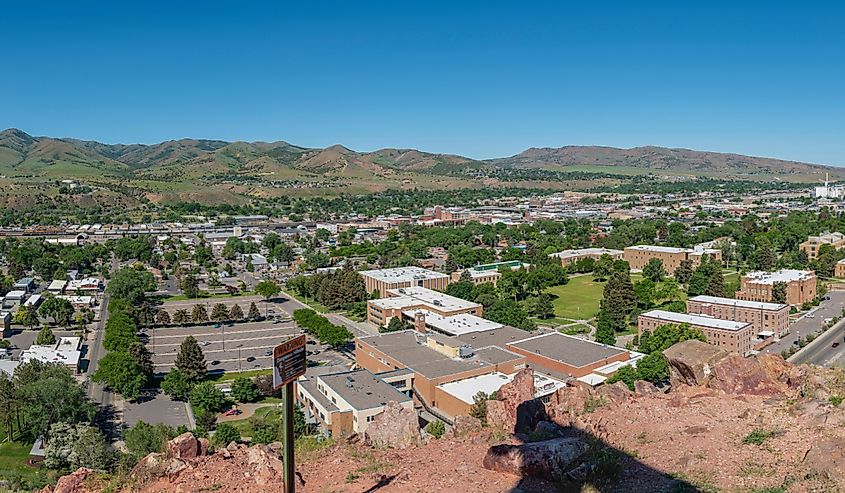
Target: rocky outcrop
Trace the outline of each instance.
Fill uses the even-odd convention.
[[[462,437],[482,430],[482,422],[478,419],[470,416],[458,415],[454,420],[452,427],[446,432],[445,437],[448,438]]]
[[[624,382],[619,381],[612,384],[601,385],[595,392],[596,396],[606,404],[612,404],[616,405],[621,404],[628,400],[632,394]]]
[[[562,477],[584,453],[587,448],[586,442],[578,438],[559,438],[540,442],[517,445],[497,445],[490,448],[484,458],[483,465],[486,469],[523,477],[537,477],[549,479],[557,479]]]
[[[535,398],[535,391],[533,371],[531,368],[525,368],[516,374],[513,380],[499,389],[496,400],[487,401],[487,421],[492,426],[499,427],[508,432],[527,434],[534,430],[537,423],[548,419],[545,406],[542,402]]]
[[[829,438],[822,438],[814,442],[806,454],[803,463],[808,473],[813,474],[817,474],[834,481],[841,481],[845,480],[845,447],[842,439]]]
[[[205,440],[205,450],[201,447],[200,440],[197,440],[191,432],[186,432],[167,442],[166,451],[169,457],[184,460],[190,460],[202,455],[207,451],[209,441]]]
[[[385,407],[383,412],[375,417],[364,433],[364,441],[372,446],[402,449],[418,445],[422,442],[417,415],[415,409],[407,409],[395,402],[391,401]]]
[[[92,470],[84,467],[78,469],[72,473],[61,477],[55,486],[45,486],[41,491],[41,493],[80,493],[88,491],[84,486],[85,481],[95,472]]]
[[[591,390],[587,388],[579,386],[573,387],[564,387],[557,390],[551,397],[547,406],[547,410],[550,420],[562,426],[569,425],[573,417],[584,413],[589,406],[589,403],[595,399]]]
[[[661,390],[656,387],[655,385],[650,382],[643,380],[639,380],[634,382],[634,393],[639,396],[661,393]]]
[[[771,397],[782,395],[789,391],[789,385],[781,378],[788,371],[788,367],[771,365],[771,358],[765,357],[757,357],[747,358],[735,353],[732,353],[713,364],[710,380],[707,382],[709,387],[730,394],[747,394]],[[775,357],[782,361],[781,357]]]
[[[670,369],[670,382],[673,387],[680,385],[703,386],[707,384],[712,374],[714,363],[726,357],[729,353],[705,342],[694,340],[689,340],[674,345],[663,352]]]

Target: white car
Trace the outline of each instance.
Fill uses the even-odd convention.
[[[199,344],[204,347],[210,345],[210,342],[208,341],[203,341]]]

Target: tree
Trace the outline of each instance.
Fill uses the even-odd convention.
[[[153,425],[140,421],[132,427],[123,432],[122,436],[125,446],[128,451],[136,461],[151,453],[162,452],[165,450],[166,442],[176,436],[175,430],[166,424],[159,424]]]
[[[14,317],[14,323],[25,326],[31,329],[39,324],[40,321],[38,315],[37,310],[32,306],[20,305]]]
[[[51,346],[56,344],[56,339],[52,331],[49,326],[44,326],[39,332],[36,339],[36,345],[47,345]]]
[[[238,442],[242,439],[239,430],[235,427],[227,423],[222,423],[217,426],[212,442],[215,446],[223,447],[232,442]]]
[[[120,298],[135,306],[139,306],[144,301],[146,292],[154,290],[156,286],[155,281],[151,273],[144,270],[139,270],[132,268],[123,268],[116,272],[112,277],[109,283],[108,288],[109,293],[115,298]]]
[[[109,450],[105,438],[101,432],[92,426],[85,424],[55,423],[50,428],[50,439],[46,441],[44,465],[49,468],[54,469],[68,468],[74,470],[81,467],[85,467],[97,470],[107,470],[113,456]]]
[[[596,333],[595,338],[598,343],[610,345],[615,345],[616,341],[615,333],[618,327],[618,323],[613,317],[609,310],[605,306],[601,306],[596,318]]]
[[[66,367],[58,364],[45,364],[38,361],[31,361],[17,367],[13,375],[20,404],[21,430],[33,438],[48,434],[52,423],[63,422],[73,424],[81,422],[91,422],[95,413],[95,408]]]
[[[445,426],[443,422],[439,420],[435,419],[427,424],[425,431],[430,435],[436,439],[440,438],[444,435],[445,431]]]
[[[211,382],[203,382],[194,386],[190,393],[190,403],[194,406],[204,410],[204,411],[216,413],[227,403],[226,395]]]
[[[191,316],[192,321],[196,323],[208,322],[209,318],[206,310],[204,306],[200,304],[198,304],[193,307],[192,311]]]
[[[521,305],[515,301],[510,299],[504,299],[495,301],[485,313],[486,318],[495,322],[520,328],[529,331],[536,329],[534,322],[530,320]]]
[[[231,307],[229,314],[230,319],[235,321],[244,319],[244,314],[241,308],[238,304],[236,304]]]
[[[177,309],[174,313],[173,322],[177,324],[186,324],[190,322],[190,316],[186,309]]]
[[[273,281],[269,280],[265,280],[258,283],[255,288],[255,293],[264,297],[266,301],[279,294],[281,290],[277,284]]]
[[[156,312],[155,320],[157,325],[168,325],[172,322],[168,311],[164,309],[161,309]]]
[[[755,267],[757,270],[770,271],[774,268],[777,258],[775,251],[772,247],[771,242],[763,237],[758,241],[755,253]]]
[[[785,304],[787,299],[787,284],[784,282],[774,282],[772,288],[771,297],[771,301],[774,303]]]
[[[185,296],[192,299],[198,297],[200,293],[199,288],[199,284],[196,278],[191,272],[182,276],[180,283],[180,288]]]
[[[228,320],[230,316],[227,307],[222,303],[218,303],[213,306],[212,311],[211,317],[213,321],[222,322]]]
[[[68,300],[54,297],[49,297],[40,305],[39,312],[44,318],[52,317],[58,326],[66,326],[70,325],[75,310],[72,305]]]
[[[469,416],[479,419],[483,425],[487,425],[487,401],[496,398],[482,391],[478,391],[473,397],[473,403],[470,408],[469,412]]]
[[[674,274],[675,279],[681,284],[686,284],[690,279],[693,273],[693,265],[691,260],[682,260],[677,268],[675,269]]]
[[[135,342],[129,346],[128,352],[136,362],[143,373],[149,377],[153,376],[154,368],[151,353],[143,343],[139,342]]]
[[[128,400],[134,400],[139,396],[143,387],[146,383],[148,376],[128,351],[109,351],[100,361],[97,369],[92,378],[96,383],[104,383],[114,391],[119,393]]]
[[[410,324],[400,318],[400,317],[396,316],[391,318],[391,319],[386,327],[380,327],[379,332],[387,333],[388,332],[395,332],[405,330],[407,330],[411,328]]]
[[[655,283],[659,283],[666,275],[662,260],[657,258],[651,258],[643,268],[643,276],[648,279]]]
[[[534,307],[534,313],[537,317],[542,319],[546,319],[550,318],[554,316],[554,308],[553,304],[549,295],[545,294],[541,294],[537,299],[536,303]]]
[[[628,386],[629,390],[634,391],[634,382],[639,379],[636,370],[628,364],[618,369],[605,383],[609,385],[619,381],[623,382]]]
[[[257,320],[261,318],[261,314],[256,305],[255,302],[251,302],[250,305],[248,312],[248,319],[253,320]]]
[[[472,300],[475,287],[473,283],[461,280],[457,282],[451,283],[446,287],[446,293],[455,297],[466,300]]]
[[[126,351],[132,343],[138,342],[137,327],[133,319],[123,311],[120,311],[111,315],[105,325],[105,336],[103,342],[105,348],[109,351]]]
[[[231,396],[238,402],[247,403],[254,402],[259,399],[260,393],[256,385],[251,378],[239,377],[233,381],[231,389]]]
[[[183,373],[179,369],[174,367],[167,373],[162,381],[161,386],[162,391],[174,400],[183,401],[187,400],[191,389],[191,384]]]
[[[604,253],[595,263],[593,269],[593,274],[598,281],[603,281],[611,275],[613,271],[613,259],[608,255]]]
[[[197,383],[205,377],[207,369],[206,362],[202,350],[196,341],[193,336],[188,336],[182,342],[175,362],[175,366],[185,377],[188,382],[193,383]]]

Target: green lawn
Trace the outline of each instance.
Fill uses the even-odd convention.
[[[307,305],[314,310],[319,313],[326,313],[330,311],[327,307],[320,303],[312,299],[307,300],[303,297],[297,294],[292,291],[286,291],[282,293],[293,298]]]
[[[248,418],[228,421],[226,423],[238,429],[242,437],[252,437],[253,430],[250,421],[252,417]],[[256,410],[253,417],[260,418],[267,417],[271,412],[276,417],[280,419],[280,412],[278,406],[263,407]]]
[[[229,372],[218,374],[208,375],[206,378],[207,381],[216,382],[230,381],[242,377],[251,378],[256,376],[270,374],[273,369],[264,369],[249,370],[240,372]]]
[[[23,489],[32,489],[42,487],[55,479],[56,473],[48,469],[44,468],[31,467],[27,463],[32,444],[16,442],[7,442],[0,444],[0,478],[12,481],[16,480],[21,482],[20,487]]]
[[[604,282],[595,282],[593,276],[587,275],[571,278],[568,284],[561,286],[555,286],[547,289],[546,292],[557,297],[553,300],[554,312],[557,317],[572,319],[592,319],[598,311],[603,289]]]
[[[202,292],[197,298],[189,298],[183,294],[159,298],[159,300],[163,302],[182,301],[186,301],[194,299],[233,299],[237,300],[238,298],[255,295],[254,293],[248,292],[235,295],[226,293],[210,294],[206,292]]]

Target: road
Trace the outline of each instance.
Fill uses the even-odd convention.
[[[794,363],[805,363],[828,367],[837,366],[841,367],[845,366],[845,344],[843,340],[845,333],[842,326],[845,326],[845,321],[841,321],[818,338],[812,345],[807,347],[795,355]],[[833,343],[838,343],[837,347],[833,347]]]
[[[327,313],[323,315],[335,324],[345,326],[356,337],[360,337],[378,334],[378,329],[370,324],[363,322],[356,322],[342,315]],[[297,309],[310,309],[309,306],[297,300],[292,296],[282,291],[280,298],[276,300],[275,305],[290,315]]]
[[[845,290],[831,290],[828,294],[829,300],[822,301],[818,307],[794,322],[790,326],[790,332],[780,340],[763,349],[763,353],[770,353],[779,354],[784,350],[789,348],[797,341],[799,336],[802,338],[812,333],[819,333],[823,324],[825,319],[831,318],[842,315],[842,311],[845,306]]]

